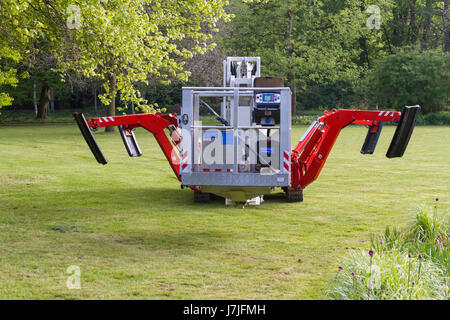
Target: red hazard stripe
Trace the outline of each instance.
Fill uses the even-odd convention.
[[[186,163],[182,165],[182,170],[184,170],[186,168],[188,164]]]
[[[187,150],[182,156],[182,160],[186,159],[188,152],[187,154]]]
[[[284,158],[287,160],[289,160],[289,154],[286,152],[284,152]]]
[[[284,163],[284,167],[288,172],[289,170],[289,165],[286,163]]]

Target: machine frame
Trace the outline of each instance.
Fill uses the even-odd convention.
[[[387,153],[388,158],[402,157],[410,140],[421,106],[405,106],[401,112],[374,110],[335,110],[327,111],[312,124],[299,141],[295,148],[291,149],[291,90],[284,86],[281,78],[260,77],[260,59],[256,57],[229,57],[224,62],[224,87],[183,87],[182,92],[182,106],[180,115],[159,113],[101,117],[86,120],[82,113],[75,113],[74,117],[90,149],[99,163],[104,164],[108,162],[99,147],[91,130],[117,125],[128,154],[132,157],[142,156],[142,152],[136,140],[133,130],[138,127],[142,127],[153,134],[182,187],[188,187],[194,190],[194,199],[199,202],[208,201],[211,193],[224,197],[228,204],[230,199],[236,202],[247,203],[252,197],[259,197],[258,204],[263,198],[259,196],[272,192],[276,187],[281,187],[287,195],[288,201],[303,201],[303,189],[317,179],[342,129],[352,124],[368,126],[368,132],[361,149],[361,154],[373,154],[383,127],[383,123],[390,122],[398,124],[397,128]],[[267,142],[270,130],[278,130],[279,137],[277,165],[267,164],[263,170],[241,170],[240,153],[244,152],[247,158],[247,144],[240,138],[245,130],[263,131],[267,129]],[[232,132],[232,162],[201,169],[203,162],[199,163],[196,152],[203,151],[204,129],[216,130],[217,135]],[[200,121],[200,107],[201,103],[207,107],[221,124],[206,126]],[[281,98],[265,109],[263,105],[256,102],[259,93],[269,93],[280,94]],[[214,98],[220,102],[220,114],[201,98]],[[271,121],[264,122],[261,117],[265,117]],[[256,155],[260,159],[259,146]],[[256,83],[261,87],[253,87]]]
[[[291,119],[291,110],[290,88],[216,88],[184,87],[183,92],[183,103],[179,125],[182,133],[181,152],[182,156],[181,173],[183,185],[210,186],[252,186],[285,187],[289,186],[290,182]],[[270,174],[252,173],[243,173],[238,170],[239,163],[237,158],[239,141],[239,130],[258,129],[267,129],[261,125],[239,126],[238,102],[240,97],[253,97],[255,91],[270,90],[282,95],[280,107],[281,120],[279,126],[271,126],[270,129],[280,130],[280,141],[279,164],[287,163],[281,167],[279,173]],[[202,129],[233,130],[234,159],[231,171],[225,165],[213,172],[197,172],[193,171],[194,161],[194,141],[198,135],[195,129]],[[199,117],[199,101],[200,97],[232,97],[232,102],[230,126],[202,126]],[[186,123],[181,119],[187,119]]]

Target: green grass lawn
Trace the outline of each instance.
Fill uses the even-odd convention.
[[[201,205],[194,203],[192,190],[182,190],[152,135],[138,129],[136,135],[144,154],[141,158],[129,158],[119,135],[96,134],[97,139],[110,163],[104,166],[97,164],[75,125],[40,126],[0,127],[0,299],[30,298],[123,299],[145,298],[154,299],[305,299],[322,298],[326,283],[335,273],[339,259],[350,248],[366,247],[371,233],[383,231],[386,225],[404,226],[411,221],[417,206],[431,204],[435,197],[439,197],[440,210],[448,211],[450,207],[450,127],[417,127],[405,156],[400,159],[389,160],[384,156],[395,127],[385,127],[375,154],[369,157],[359,154],[367,129],[360,127],[349,127],[342,132],[318,180],[306,189],[304,203],[287,203],[279,193],[267,198],[263,206],[242,208],[225,207],[223,200]],[[81,290],[69,290],[66,286],[66,268],[75,264],[81,268]],[[295,127],[292,132],[293,142],[302,135],[306,127]]]

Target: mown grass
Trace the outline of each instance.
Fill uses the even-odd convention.
[[[404,159],[387,160],[384,156],[395,127],[386,127],[373,157],[358,154],[366,133],[366,128],[349,127],[342,132],[319,179],[306,189],[304,203],[287,203],[279,193],[267,198],[262,206],[245,208],[225,207],[221,200],[206,204],[194,204],[191,190],[181,190],[154,138],[143,130],[137,130],[136,134],[144,154],[142,158],[128,158],[119,136],[99,133],[96,137],[110,163],[106,166],[97,165],[75,125],[0,127],[0,298],[127,299],[206,299],[219,298],[266,299],[322,299],[327,281],[334,275],[338,261],[349,249],[369,246],[370,234],[383,231],[386,225],[409,225],[417,207],[439,197],[440,211],[450,208],[449,127],[417,127]],[[70,290],[66,287],[67,267],[77,265],[81,270],[81,290]],[[303,134],[305,127],[295,127],[292,132],[293,142]]]

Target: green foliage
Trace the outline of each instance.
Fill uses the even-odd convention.
[[[413,105],[417,104],[421,105],[423,113],[427,113],[441,110],[445,108],[450,90],[450,55],[446,53],[430,51],[408,51],[389,56],[380,61],[369,78],[370,83],[369,85],[373,90],[373,102],[381,107],[389,107],[399,110],[406,105]]]
[[[165,108],[170,112],[175,104],[181,104],[182,92],[182,86],[179,81],[173,81],[169,84],[163,84],[158,82],[152,85],[148,86],[140,86],[139,89],[142,94],[149,103],[157,105],[161,108]]]
[[[16,86],[18,82],[17,71],[14,67],[8,65],[7,61],[18,62],[21,58],[19,53],[15,50],[1,45],[0,42],[0,61],[2,61],[0,69],[0,89],[6,85],[12,86]],[[0,92],[0,108],[4,106],[10,105],[12,102],[12,98],[8,93],[4,92]]]
[[[292,124],[295,125],[306,125],[308,126],[320,116],[316,115],[311,115],[313,116],[308,115],[305,115],[301,116],[293,116],[292,119]]]
[[[386,227],[385,232],[380,235],[371,235],[371,246],[375,251],[380,253],[386,251],[393,250],[397,250],[402,251],[407,250],[406,244],[406,240],[407,236],[404,232],[394,227]]]
[[[450,125],[450,112],[448,111],[443,111],[441,112],[435,112],[424,115],[422,120],[420,121],[424,123],[422,124],[433,125]]]
[[[391,53],[395,52],[395,49],[413,45],[418,45],[424,49],[434,49],[438,48],[442,51],[444,39],[444,33],[442,32],[443,14],[444,5],[442,0],[417,0],[413,1],[407,0],[395,1],[390,9],[389,15],[388,19],[384,19],[385,15],[383,15],[384,24],[383,29],[385,32],[385,43]]]
[[[386,228],[384,234],[371,237],[371,245],[375,253],[372,262],[367,253],[362,251],[353,251],[344,259],[344,268],[332,282],[326,294],[333,299],[351,299],[355,300],[386,299],[448,299],[448,280],[450,269],[450,254],[448,250],[449,240],[449,225],[448,215],[439,214],[437,206],[427,208],[419,208],[414,221],[408,229],[401,231],[395,228]]]
[[[432,207],[426,207],[419,209],[414,223],[411,227],[408,233],[408,243],[412,243],[416,246],[410,246],[411,250],[415,252],[421,253],[427,257],[440,265],[447,276],[450,275],[450,253],[448,249],[450,236],[449,223],[449,214],[446,215],[439,212],[437,206]]]
[[[446,275],[450,275],[450,253],[447,249],[449,244],[449,215],[439,212],[437,205],[430,207],[423,207],[418,209],[414,221],[408,229],[402,232],[394,229],[387,228],[383,236],[372,237],[371,245],[379,252],[394,250],[406,251],[417,255],[420,254],[438,264]]]
[[[10,94],[6,90],[17,85],[20,76],[24,77],[27,76],[27,72],[18,72],[17,65],[23,58],[23,53],[29,53],[29,51],[23,50],[25,45],[28,44],[29,40],[33,35],[33,31],[29,29],[30,19],[24,15],[28,7],[27,3],[10,0],[3,0],[0,4],[0,19],[1,23],[0,28],[0,109],[11,104],[13,100]]]
[[[308,93],[312,96],[319,95],[319,89],[315,87],[339,86],[338,82],[352,83],[357,79],[362,70],[351,61],[358,57],[358,52],[354,49],[359,37],[359,31],[364,21],[364,15],[356,3],[337,3],[329,1],[270,1],[263,3],[246,5],[239,1],[233,1],[230,11],[237,16],[233,19],[226,36],[219,41],[227,54],[240,56],[244,55],[261,56],[262,62],[262,75],[279,76],[288,81],[288,85],[292,87],[294,81],[298,91],[297,96],[299,101],[309,100]],[[330,105],[340,99],[329,99],[324,102],[312,99],[308,103],[304,103],[304,107],[312,107],[315,102],[320,104],[313,107]]]
[[[78,72],[89,78],[98,78],[104,81],[105,94],[99,96],[104,104],[108,104],[116,92],[120,92],[121,100],[134,102],[136,106],[149,111],[153,111],[153,106],[148,104],[136,87],[137,83],[148,84],[149,77],[156,77],[169,84],[171,78],[186,80],[190,73],[183,71],[184,60],[192,58],[195,54],[202,54],[215,46],[211,40],[213,32],[217,32],[216,24],[221,20],[229,20],[224,10],[225,1],[221,0],[203,1],[199,0],[174,2],[165,0],[152,1],[146,0],[113,0],[107,1],[91,0],[80,3],[81,26],[77,29],[69,30],[46,19],[45,24],[52,26],[46,33],[46,37],[53,40],[60,73],[69,70]],[[58,15],[63,18],[67,18],[66,10],[67,2],[55,1]],[[69,41],[60,41],[61,37]]]
[[[82,112],[88,118],[103,116],[107,116],[105,108],[98,108],[98,113],[95,112],[94,108],[86,108],[84,109],[67,109],[57,110],[53,112],[45,119],[38,119],[33,117],[34,111],[30,110],[4,110],[0,117],[0,125],[23,124],[73,124],[74,120],[73,115],[74,112]],[[131,111],[127,110],[130,115]]]
[[[360,78],[364,78],[383,58],[408,46],[418,46],[424,50],[435,49],[442,50],[443,34],[440,29],[442,22],[442,1],[434,0],[404,1],[381,0],[374,3],[367,1],[334,1],[270,1],[258,4],[246,4],[236,0],[231,2],[230,10],[235,16],[231,25],[227,27],[219,42],[224,51],[230,55],[258,55],[262,57],[264,75],[280,76],[288,80],[288,85],[296,84],[298,109],[341,107],[347,106],[368,108],[369,106],[383,103],[389,107],[388,102],[367,98],[373,94],[373,86],[360,83]],[[437,105],[442,106],[442,100],[430,102],[427,87],[423,91],[419,86],[410,97],[414,104],[425,101],[425,109],[436,110]],[[428,67],[434,65],[433,58],[427,55],[424,59],[423,70],[417,70],[418,81],[424,76],[434,78],[430,86],[443,80],[442,76],[434,77]],[[368,28],[367,23],[374,13],[367,10],[371,4],[379,6],[381,19],[379,28]],[[398,70],[403,78],[412,76],[408,70]],[[292,34],[288,31],[292,17]],[[436,97],[431,94],[437,100],[443,96]]]
[[[439,239],[443,240],[444,247],[448,242],[448,221],[446,221],[446,217],[442,214],[438,214],[437,206],[429,207],[420,208],[416,215],[416,219],[411,229],[413,234],[414,238],[421,238],[424,234],[424,239],[434,241],[440,242]]]
[[[358,251],[352,250],[349,255],[342,265],[343,270],[338,272],[335,278],[330,285],[327,295],[330,299],[343,300],[416,300],[447,299],[445,282],[442,272],[437,265],[428,260],[419,259],[416,257],[409,258],[407,253],[396,250],[391,250],[380,253],[375,252],[372,261],[367,251],[360,250]]]
[[[439,0],[396,1],[392,0],[378,0],[375,4],[367,0],[309,0],[305,1],[257,0],[210,0],[173,1],[169,0],[87,0],[74,2],[70,0],[41,0],[31,1],[1,0],[0,8],[0,106],[11,104],[13,96],[23,108],[30,99],[30,81],[23,81],[17,90],[13,87],[26,69],[39,82],[50,81],[53,89],[62,77],[66,81],[70,76],[90,85],[94,81],[105,86],[100,95],[103,103],[108,104],[116,93],[120,95],[120,108],[126,108],[131,102],[149,112],[158,108],[159,102],[170,105],[177,101],[177,91],[171,89],[179,82],[185,82],[190,73],[185,62],[204,60],[203,65],[220,65],[222,55],[262,56],[262,75],[282,76],[290,87],[295,87],[298,109],[353,107],[364,108],[371,106],[401,107],[405,100],[422,106],[425,113],[438,110],[445,106],[448,91],[448,57],[428,50],[442,50],[444,36],[442,30],[443,3]],[[380,7],[381,21],[380,28],[367,28],[367,22],[374,14],[366,11],[372,3]],[[407,53],[398,54],[405,59],[384,58],[411,46],[420,48],[423,52],[410,59]],[[65,82],[58,95],[66,105],[73,103],[67,93],[73,85]],[[214,48],[216,42],[220,45],[212,59],[201,57],[203,53]],[[431,116],[428,123],[445,123],[445,118]],[[80,25],[72,30],[67,26],[75,20]],[[167,90],[160,87],[159,80],[163,85],[173,82]],[[192,77],[192,85],[201,84],[197,77]],[[192,68],[193,72],[203,73],[205,69]],[[366,74],[376,68],[369,78]],[[46,77],[37,76],[46,71]],[[216,76],[220,83],[220,70]]]
[[[318,107],[327,109],[340,108],[344,108],[355,105],[355,82],[336,79],[332,81],[327,81],[323,83],[315,85],[311,84],[309,88],[304,91],[300,99],[300,104],[302,109],[310,110]]]
[[[218,31],[217,24],[221,21],[229,21],[229,16],[224,10],[227,0],[214,0],[208,1],[198,0],[173,2],[168,0],[151,1],[147,0],[87,0],[74,3],[68,0],[35,1],[23,4],[13,0],[2,1],[1,21],[3,25],[0,29],[0,58],[16,58],[15,62],[20,61],[20,54],[27,54],[31,53],[39,55],[51,53],[57,62],[57,70],[64,78],[71,73],[103,81],[105,92],[99,97],[104,104],[109,104],[119,91],[121,100],[134,102],[136,106],[149,111],[155,110],[135,87],[139,84],[148,84],[149,78],[158,79],[168,84],[172,79],[187,80],[189,73],[183,70],[184,61],[213,48],[212,34]],[[13,69],[9,70],[2,67],[0,75],[0,84],[14,84],[18,81]],[[1,104],[11,103],[11,99],[2,94]],[[32,35],[34,40],[23,47],[16,44],[27,41]],[[33,59],[29,59],[29,63],[33,64]]]

